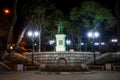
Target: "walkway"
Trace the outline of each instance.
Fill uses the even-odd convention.
[[[95,73],[83,73],[71,75],[71,74],[54,75],[56,74],[49,75],[45,74],[40,74],[36,73],[39,71],[28,71],[24,72],[6,72],[0,73],[0,80],[120,80],[120,72],[118,71],[95,71]]]

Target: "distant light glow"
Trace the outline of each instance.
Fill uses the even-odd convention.
[[[53,40],[49,40],[49,44],[52,45],[56,42]]]
[[[98,32],[94,32],[94,36],[97,37],[99,37],[99,33]]]
[[[88,37],[90,37],[91,38],[93,34],[91,33],[93,32],[88,32]]]
[[[111,42],[115,43],[119,41],[116,39],[111,39]]]
[[[71,43],[71,41],[70,40],[66,40],[66,44],[70,45]]]
[[[39,34],[36,30],[35,32],[29,31],[28,34],[29,38],[30,37],[34,36],[33,37],[35,36],[36,38]]]
[[[13,46],[10,46],[10,49],[13,49]]]
[[[30,37],[32,36],[32,32],[30,30],[28,33],[29,38]]]
[[[37,46],[36,42],[34,45]]]
[[[82,45],[84,45],[83,41],[81,44]]]
[[[10,12],[10,10],[8,9],[4,9],[4,13],[9,14]]]
[[[105,45],[105,43],[103,42],[101,42],[101,45]]]
[[[36,31],[35,30],[34,34],[36,37],[40,34]]]
[[[97,46],[100,44],[97,42],[95,43],[93,44]]]
[[[89,31],[91,32],[87,32],[89,33],[87,34],[89,38],[99,37],[99,32],[95,32]]]

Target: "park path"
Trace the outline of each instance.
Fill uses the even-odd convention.
[[[58,75],[54,74],[50,75],[51,74],[47,75],[49,74],[39,74],[38,71],[27,71],[23,72],[1,72],[0,75],[0,80],[120,80],[120,71],[94,71],[93,73],[89,73],[88,71],[88,73],[84,73],[74,74],[75,75],[71,74],[56,74]]]

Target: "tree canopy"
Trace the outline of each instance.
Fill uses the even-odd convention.
[[[41,35],[42,40],[46,41],[50,39],[53,39],[55,35],[57,32],[57,26],[59,18],[62,18],[65,28],[64,28],[66,35],[67,33],[68,38],[70,37],[72,38],[75,45],[80,45],[81,40],[82,36],[81,36],[83,33],[85,28],[90,29],[98,29],[102,28],[104,29],[108,29],[112,27],[114,27],[115,21],[115,17],[114,17],[109,9],[107,9],[104,7],[93,1],[89,1],[83,2],[81,6],[73,8],[70,12],[70,19],[66,18],[65,18],[64,14],[60,10],[56,8],[54,4],[49,4],[49,0],[34,0],[35,5],[32,5],[33,2],[28,3],[24,3],[22,6],[21,11],[22,16],[24,16],[25,20],[23,21],[27,23],[28,24],[24,25],[25,27],[29,26],[33,27],[37,27],[42,31],[40,35]]]
[[[99,4],[93,1],[86,1],[82,3],[81,7],[73,8],[71,12],[70,18],[73,20],[76,20],[80,22],[78,23],[81,23],[83,27],[87,27],[93,29],[100,28],[98,27],[103,27],[104,25],[104,28],[109,28],[114,27],[115,23],[115,18],[109,9],[107,9],[104,7],[103,7]]]
[[[72,8],[72,10],[70,12],[70,18],[72,27],[71,28],[75,30],[71,33],[74,33],[74,39],[76,39],[76,43],[78,47],[79,50],[80,46],[79,46],[81,42],[81,40],[83,36],[86,32],[88,30],[98,30],[102,31],[106,29],[109,29],[115,26],[115,18],[109,9],[106,8],[102,6],[96,2],[92,1],[86,1],[82,3],[80,7],[76,7]]]

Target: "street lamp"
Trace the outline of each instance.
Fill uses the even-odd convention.
[[[6,15],[9,16],[11,15],[11,10],[8,8],[3,8],[2,10],[2,14],[6,16]]]
[[[71,49],[70,45],[71,47],[71,40],[67,39],[66,42],[66,46],[67,46],[66,48],[68,51],[70,47]]]
[[[4,13],[9,14],[10,13],[9,9],[4,9]]]
[[[30,31],[27,33],[30,38],[31,36],[32,44],[32,63],[33,65],[34,57],[34,46],[35,38],[40,34],[36,31]]]
[[[56,40],[49,40],[49,46],[50,44],[49,50],[51,51],[55,49],[54,47],[55,41]]]
[[[112,50],[115,51],[117,50],[117,45],[118,39],[114,38],[112,40],[111,38],[112,46]]]
[[[55,43],[55,40],[49,40],[49,44],[52,45]]]
[[[71,44],[71,40],[66,40],[66,44],[69,45]]]
[[[106,44],[103,42],[100,43],[102,46]]]
[[[111,39],[111,42],[116,43],[119,41],[116,39]]]
[[[90,38],[92,38],[92,48],[93,52],[94,64],[96,64],[96,58],[94,46],[94,39],[99,37],[99,32],[95,31],[91,31],[89,32],[88,32],[87,36]]]
[[[85,44],[82,42],[81,45],[82,46]]]

